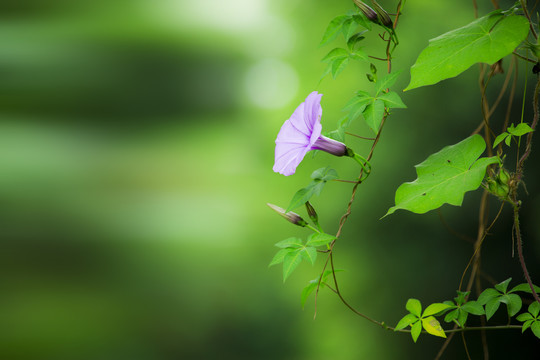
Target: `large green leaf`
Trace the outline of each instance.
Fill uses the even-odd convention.
[[[529,28],[529,23],[525,17],[516,15],[505,15],[500,12],[493,12],[461,28],[451,31],[431,40],[427,48],[422,51],[416,62],[411,68],[411,81],[405,91],[423,86],[435,84],[442,80],[454,77],[466,70],[475,63],[485,63],[492,64],[509,54],[526,38]]]
[[[397,210],[402,209],[421,214],[439,207],[446,203],[460,207],[465,193],[476,189],[480,186],[485,174],[488,165],[498,162],[496,157],[478,159],[486,147],[484,140],[480,135],[474,135],[457,144],[446,147],[437,153],[431,155],[423,162],[415,167],[418,177],[415,181],[403,184],[396,190],[395,201],[396,205],[388,210],[386,216],[391,214]]]

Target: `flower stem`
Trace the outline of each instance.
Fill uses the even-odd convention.
[[[369,175],[371,171],[371,166],[368,160],[363,157],[360,155],[355,153],[352,149],[348,148],[347,147],[347,151],[346,156],[348,156],[354,159],[362,168],[365,176],[361,179],[359,180],[361,181],[365,180]]]

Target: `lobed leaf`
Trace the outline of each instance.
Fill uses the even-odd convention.
[[[482,137],[476,134],[454,145],[446,147],[436,153],[431,155],[423,162],[415,167],[418,177],[415,181],[402,184],[396,191],[395,200],[396,205],[390,208],[385,216],[392,214],[398,209],[402,209],[421,214],[440,207],[446,203],[457,206],[462,204],[465,193],[476,189],[480,186],[485,174],[487,166],[498,162],[497,157],[483,158],[477,159],[483,152],[486,146]]]
[[[283,282],[287,281],[286,280],[294,270],[300,263],[302,259],[302,249],[294,249],[287,253],[284,258],[283,263]]]
[[[301,239],[293,237],[286,239],[279,242],[275,244],[276,247],[283,248],[298,248],[303,246],[303,243]]]
[[[533,132],[533,130],[528,124],[524,123],[519,123],[515,128],[513,124],[507,129],[508,133],[515,136],[521,136],[531,132]]]
[[[342,72],[347,65],[349,61],[349,57],[345,57],[347,58],[338,58],[332,61],[332,75],[334,79]]]
[[[270,263],[269,266],[270,267],[274,265],[279,264],[283,262],[286,254],[287,254],[292,250],[289,248],[284,248],[286,249],[282,249],[277,252]]]
[[[324,233],[316,233],[309,236],[306,245],[313,246],[313,247],[324,246],[326,245],[335,239],[336,239],[336,237],[332,235]]]
[[[301,303],[303,309],[309,296],[317,287],[318,281],[314,280],[311,280],[306,287],[302,290],[301,297]]]
[[[514,50],[527,36],[529,29],[529,23],[525,17],[517,15],[504,15],[499,10],[478,19],[465,26],[446,33],[429,41],[429,45],[420,54],[416,62],[411,68],[411,81],[405,90],[409,90],[423,86],[435,84],[445,79],[455,77],[476,63],[484,63],[493,64],[507,55],[511,54]]]
[[[398,71],[392,72],[386,75],[376,83],[376,96],[377,96],[382,92],[394,85],[402,71],[400,70]]]
[[[317,251],[315,247],[307,246],[306,246],[300,250],[300,252],[302,256],[302,258],[310,262],[311,262],[312,265],[314,265],[317,257]]]
[[[323,35],[320,45],[323,45],[331,41],[336,38],[336,37],[339,33],[343,24],[343,23],[350,17],[346,15],[342,15],[335,18],[330,22]]]
[[[349,52],[346,50],[342,48],[334,48],[326,55],[321,59],[321,62],[332,62],[337,59],[342,58],[346,58],[349,56]]]
[[[338,174],[336,170],[332,168],[328,167],[324,167],[326,168],[320,168],[316,170],[311,174],[311,178],[315,180],[320,180],[325,182],[336,179],[338,178]]]
[[[381,95],[377,98],[383,101],[385,106],[388,108],[407,108],[407,107],[403,102],[400,97],[396,92],[390,92]]]
[[[364,118],[368,126],[377,134],[379,130],[382,119],[384,115],[384,102],[381,100],[372,97],[372,102],[368,104],[363,113]]]

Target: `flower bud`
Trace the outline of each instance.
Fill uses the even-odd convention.
[[[268,206],[288,221],[294,224],[303,227],[307,226],[307,222],[303,219],[297,214],[293,212],[286,212],[285,209],[284,209],[273,204],[267,203]]]
[[[305,203],[305,204],[308,214],[313,223],[317,225],[318,223],[318,215],[314,208],[309,201]]]
[[[487,180],[488,186],[489,191],[493,194],[497,194],[497,190],[498,186],[497,182],[493,180],[491,178]]]
[[[496,195],[502,198],[502,199],[506,199],[508,197],[509,191],[509,187],[506,185],[502,185],[502,184],[497,187]]]
[[[368,19],[373,22],[378,24],[379,22],[377,14],[373,9],[366,4],[359,0],[353,0],[356,5],[360,10],[366,17]]]
[[[382,25],[386,27],[391,28],[393,27],[393,23],[388,13],[374,0],[372,0],[373,5],[380,21]]]
[[[509,173],[505,168],[501,169],[498,176],[498,180],[501,184],[508,185],[508,183],[511,177]]]

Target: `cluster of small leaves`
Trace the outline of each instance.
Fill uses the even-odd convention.
[[[435,317],[445,315],[444,321],[448,323],[454,322],[464,330],[469,314],[478,316],[485,315],[488,321],[495,313],[502,303],[506,304],[509,319],[517,314],[522,309],[522,298],[516,292],[532,293],[529,285],[525,283],[516,286],[508,291],[508,287],[511,277],[491,288],[484,290],[476,301],[467,300],[470,292],[457,291],[457,296],[454,300],[429,305],[422,314],[421,302],[416,299],[409,299],[405,308],[410,312],[402,318],[395,327],[395,331],[404,329],[409,326],[411,327],[411,336],[416,343],[423,327],[427,333],[441,337],[446,337],[444,331]],[[540,303],[534,302],[529,308],[529,312],[518,315],[517,320],[524,323],[522,328],[523,332],[530,327],[535,335],[540,339]],[[540,290],[536,285],[535,292]]]
[[[507,128],[507,131],[502,133],[495,138],[493,145],[494,149],[500,142],[504,141],[507,146],[510,146],[512,138],[512,136],[519,137],[524,135],[533,131],[527,123],[521,123],[516,126],[513,124]]]
[[[326,30],[321,41],[320,45],[324,45],[335,39],[341,33],[344,37],[347,44],[347,49],[343,48],[333,48],[321,61],[327,63],[327,67],[322,76],[323,77],[331,73],[334,79],[340,74],[347,65],[350,60],[368,60],[367,54],[358,46],[365,38],[364,34],[372,28],[371,22],[359,11],[351,11],[346,15],[342,15],[335,18],[331,21]],[[359,26],[364,30],[357,32]]]
[[[329,167],[324,168],[320,168],[314,171],[311,176],[312,180],[307,186],[297,191],[294,195],[289,205],[286,210],[287,212],[305,204],[305,203],[309,201],[312,196],[315,195],[319,196],[322,190],[327,182],[338,178],[337,171]]]
[[[284,282],[304,259],[314,265],[317,257],[317,247],[327,247],[329,243],[335,239],[335,236],[324,233],[315,233],[310,235],[305,243],[300,238],[293,237],[286,239],[275,244],[275,246],[281,249],[274,256],[269,266],[271,266],[283,263],[283,280]]]
[[[422,307],[420,301],[416,299],[409,299],[406,304],[406,308],[409,312],[409,314],[405,315],[398,323],[395,328],[395,331],[403,329],[410,325],[411,329],[411,335],[414,342],[416,342],[423,328],[427,332],[435,336],[446,338],[446,335],[439,322],[434,316],[450,308],[450,305],[443,303],[436,303],[429,305],[422,314]]]

